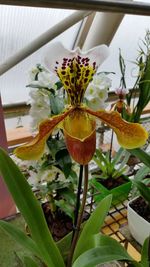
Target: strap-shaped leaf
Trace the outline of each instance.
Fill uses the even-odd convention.
[[[150,58],[148,53],[147,58],[145,65],[145,69],[141,71],[144,73],[144,74],[139,82],[139,98],[136,106],[134,112],[134,122],[139,122],[140,118],[141,115],[143,110],[148,103],[149,103],[150,99]]]
[[[142,182],[136,181],[138,182],[134,182],[134,183],[139,191],[140,193],[140,194],[149,205],[150,207],[150,189]]]
[[[144,165],[144,166],[141,167],[137,172],[134,177],[134,181],[142,181],[143,178],[147,176],[146,175],[150,172],[150,167],[148,167]]]
[[[144,242],[141,253],[141,263],[142,267],[149,267],[150,265],[150,237],[148,237]]]
[[[141,149],[139,148],[135,148],[137,149],[132,149],[128,150],[131,154],[135,156],[141,160],[141,162],[143,162],[146,166],[150,167],[150,155]]]
[[[25,267],[39,267],[38,263],[37,263],[31,258],[26,256],[26,258],[25,256],[23,260]]]
[[[35,242],[23,232],[15,226],[12,224],[8,222],[2,221],[1,219],[0,223],[0,227],[2,228],[10,235],[21,245],[25,248],[29,250],[31,252],[38,257],[40,256],[40,252]]]
[[[98,265],[96,264],[102,264],[110,262],[117,260],[125,260],[128,262],[132,262],[132,266],[141,267],[141,265],[137,262],[135,262],[133,258],[129,255],[124,247],[118,242],[114,239],[108,236],[98,234],[94,236],[93,235],[92,240],[88,240],[92,242],[92,244],[93,248],[87,251],[81,255],[77,258],[73,265],[73,267],[80,267],[78,266],[87,267],[94,267]]]
[[[91,244],[88,242],[90,237],[91,237],[99,232],[104,222],[106,216],[110,208],[112,197],[113,196],[109,195],[103,199],[98,205],[96,209],[94,211],[91,216],[88,220],[86,224],[85,224],[78,241],[77,244],[74,254],[73,261],[77,259],[80,255],[91,248]],[[83,265],[78,265],[81,266]]]
[[[0,171],[15,202],[18,208],[22,214],[25,220],[28,225],[31,232],[32,237],[41,253],[42,260],[46,263],[48,267],[65,267],[64,262],[60,253],[50,233],[43,214],[41,207],[39,203],[35,197],[28,183],[16,165],[4,150],[0,149]]]
[[[117,152],[112,162],[113,167],[118,163],[120,163],[118,162],[122,159],[121,158],[125,153],[125,149],[121,147]]]

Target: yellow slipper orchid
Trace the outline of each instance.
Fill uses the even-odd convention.
[[[57,44],[53,44],[49,51],[46,59],[46,63],[50,70],[54,70],[55,65],[55,71],[62,83],[67,93],[68,99],[68,108],[61,114],[53,117],[42,122],[39,126],[39,132],[32,141],[16,149],[15,154],[20,158],[29,160],[34,159],[38,159],[44,151],[46,141],[56,126],[59,127],[60,122],[63,129],[67,147],[70,154],[74,160],[83,165],[86,165],[92,159],[96,146],[96,117],[100,119],[112,128],[116,134],[118,141],[123,148],[132,149],[144,145],[148,136],[147,132],[140,124],[134,123],[129,123],[123,120],[118,112],[114,111],[108,112],[104,110],[94,111],[90,109],[82,104],[84,94],[88,85],[100,64],[104,61],[108,54],[108,48],[104,45],[98,46],[90,50],[86,53],[82,53],[79,48],[73,51],[66,50],[60,43]]]

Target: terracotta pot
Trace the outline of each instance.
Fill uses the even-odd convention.
[[[139,244],[143,245],[143,244],[145,240],[150,234],[150,223],[147,221],[142,217],[134,210],[131,208],[130,203],[131,203],[137,199],[139,198],[137,197],[128,202],[127,208],[127,212],[128,224],[130,232],[133,237]]]

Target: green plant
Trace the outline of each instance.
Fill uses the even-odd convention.
[[[18,229],[8,223],[1,221],[0,225],[16,239],[20,244],[24,246],[31,251],[39,258],[49,267],[62,267],[66,266],[62,256],[48,229],[44,216],[39,203],[35,197],[30,187],[25,178],[15,164],[7,154],[7,153],[0,149],[0,171],[15,201],[18,208],[22,214],[25,220],[29,227],[31,233],[32,239],[28,237]],[[109,196],[99,205],[90,218],[84,229],[81,234],[78,240],[75,252],[74,261],[78,257],[84,252],[90,248],[92,244],[87,242],[87,229],[89,238],[98,233],[100,228],[109,209],[111,201],[111,197]],[[100,215],[100,220],[95,220],[97,219]],[[59,248],[61,245],[59,242]]]
[[[98,202],[106,196],[110,194],[112,194],[113,198],[112,203],[114,206],[123,201],[127,198],[131,188],[131,182],[126,174],[128,166],[126,164],[128,160],[130,154],[125,150],[122,148],[120,148],[114,157],[115,158],[110,158],[110,150],[109,152],[105,154],[101,152],[101,151],[97,149],[93,159],[99,168],[92,172],[92,178],[90,179],[91,193],[94,194],[94,200],[96,203]]]
[[[48,267],[63,267],[67,266],[64,258],[63,257],[65,251],[68,246],[68,239],[70,241],[70,235],[64,238],[61,242],[55,243],[48,229],[40,206],[25,178],[12,160],[4,150],[0,149],[0,171],[18,207],[30,228],[31,232],[31,238],[9,223],[4,221],[0,221],[0,225],[5,231],[13,236],[20,244],[31,252],[39,259]],[[147,239],[144,244],[142,252],[142,257],[140,263],[134,261],[134,260],[118,242],[110,237],[99,234],[99,231],[104,221],[106,215],[110,207],[111,201],[111,195],[103,199],[92,214],[90,218],[84,226],[77,243],[74,253],[72,267],[93,267],[98,264],[105,263],[115,260],[122,260],[130,263],[130,266],[141,267],[149,267],[149,255],[148,251],[149,247],[149,240]],[[36,260],[25,256],[22,260],[25,267],[38,267],[39,265]]]
[[[116,179],[126,172],[127,168],[127,166],[126,164],[129,158],[129,153],[124,149],[122,148],[121,147],[115,155],[113,159],[110,158],[110,151],[105,154],[101,150],[97,149],[96,148],[96,152],[93,158],[98,167],[101,172],[100,174],[99,172],[98,178],[102,179],[106,179],[111,178]],[[96,176],[95,174],[94,176]]]
[[[134,122],[138,122],[141,120],[141,116],[144,109],[149,102],[150,100],[150,33],[149,29],[146,33],[144,40],[142,40],[141,44],[139,47],[139,53],[137,58],[135,62],[135,64],[138,68],[138,72],[136,80],[132,88],[126,96],[127,106],[129,106],[131,110],[131,113],[129,114],[126,109],[123,109],[122,115],[126,120]],[[125,74],[126,76],[126,66],[125,61],[120,51],[119,56],[119,61],[121,73],[121,77],[120,86],[122,88],[127,88],[126,85]],[[133,101],[133,97],[138,97],[138,101]],[[137,92],[139,93],[137,96]]]

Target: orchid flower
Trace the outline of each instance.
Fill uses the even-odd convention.
[[[122,147],[129,149],[135,148],[143,145],[146,141],[148,135],[144,128],[140,124],[134,123],[129,123],[123,120],[118,112],[101,110],[95,111],[89,108],[82,103],[85,92],[97,69],[102,63],[108,55],[108,48],[104,45],[98,46],[86,52],[83,52],[78,48],[72,51],[67,50],[60,43],[56,44],[52,44],[48,52],[46,59],[46,64],[48,68],[56,73],[63,85],[68,97],[68,105],[63,113],[45,120],[39,125],[39,132],[32,141],[16,149],[15,152],[17,156],[23,159],[38,159],[43,154],[46,141],[56,126],[60,126],[63,130],[67,147],[70,154],[75,161],[85,166],[92,159],[96,146],[96,118],[101,120],[112,128],[116,134],[118,141]]]
[[[125,88],[116,88],[115,92],[119,99],[117,102],[112,105],[112,107],[120,113],[122,113],[123,109],[125,109],[129,115],[131,112],[130,108],[124,101],[125,96],[129,93],[129,90],[128,89],[124,87]]]

